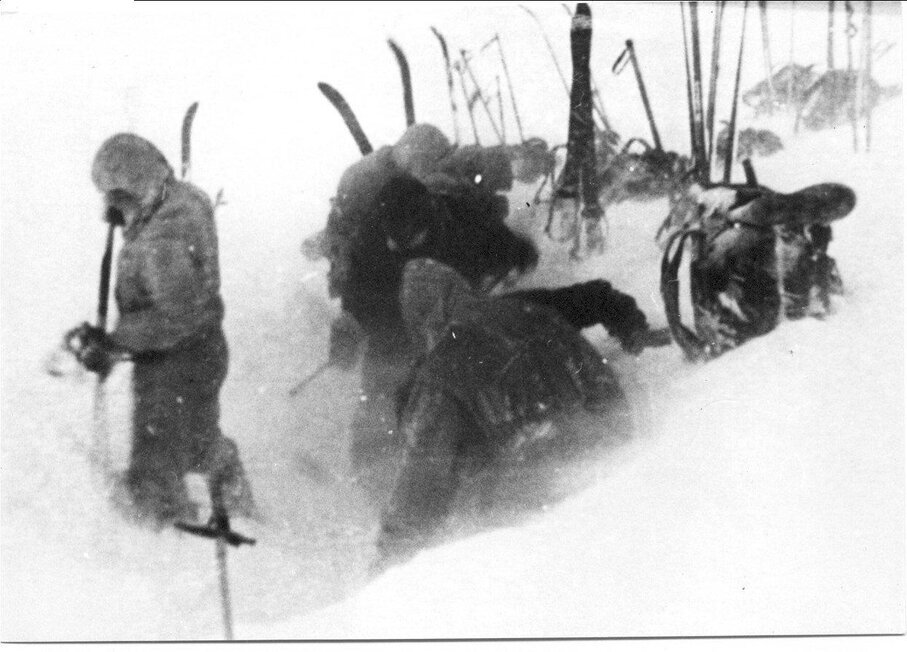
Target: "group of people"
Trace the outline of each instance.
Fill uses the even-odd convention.
[[[612,370],[580,330],[600,323],[625,351],[638,354],[653,335],[645,315],[632,298],[601,279],[559,288],[501,291],[502,280],[536,267],[539,254],[531,239],[512,231],[505,222],[513,176],[509,157],[494,148],[456,147],[434,126],[415,123],[394,145],[379,148],[354,164],[342,175],[319,246],[328,263],[328,292],[340,302],[341,314],[330,327],[330,363],[351,370],[361,358],[361,397],[349,431],[352,474],[365,478],[389,458],[399,462],[384,508],[377,545],[383,559],[393,559],[419,548],[444,523],[464,473],[527,441],[545,439],[540,449],[554,455],[576,435],[576,421],[607,414],[629,415],[628,403]],[[84,324],[76,357],[89,369],[105,375],[115,360],[127,357],[133,361],[133,441],[130,463],[122,481],[132,500],[135,515],[160,526],[193,515],[185,484],[186,473],[204,473],[226,489],[231,509],[251,510],[254,504],[235,444],[220,432],[218,394],[227,372],[227,347],[222,328],[224,306],[220,293],[216,230],[210,201],[200,189],[176,179],[164,156],[149,142],[132,134],[117,134],[101,145],[91,174],[106,203],[105,220],[123,228],[124,243],[118,259],[115,294],[120,319],[111,333]],[[706,204],[735,224],[789,228],[784,240],[791,248],[809,242],[807,285],[814,286],[821,265],[826,291],[831,273],[828,259],[817,263],[816,250],[824,254],[831,231],[809,221],[810,202],[800,205],[797,219],[764,218],[793,210],[789,204],[770,203],[769,194],[734,190],[731,198],[719,188],[703,190],[692,204],[701,218]],[[738,269],[769,266],[766,260],[746,261],[747,247],[736,240],[723,248],[720,242],[695,264],[714,263],[699,283],[738,283],[737,296],[784,295],[760,280],[753,286]],[[722,302],[719,307],[738,320],[736,344],[767,330],[760,320],[781,305],[759,299],[753,315]],[[849,212],[854,202],[847,194],[833,196],[839,214]],[[788,314],[805,310],[800,303],[787,301]]]

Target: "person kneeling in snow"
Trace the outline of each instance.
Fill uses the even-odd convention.
[[[408,333],[424,353],[398,394],[398,427],[407,442],[403,462],[390,503],[384,511],[377,545],[379,556],[377,570],[423,547],[446,519],[463,473],[521,449],[535,460],[565,456],[594,447],[610,437],[606,427],[588,427],[588,416],[609,415],[629,423],[629,406],[615,376],[592,345],[553,308],[516,296],[490,297],[476,292],[454,269],[435,261],[423,259],[409,262],[404,271],[400,302]],[[575,425],[584,418],[585,428]]]
[[[235,443],[222,435],[219,425],[219,391],[228,370],[228,350],[222,327],[224,305],[221,297],[217,241],[212,204],[199,188],[175,179],[170,165],[154,145],[139,136],[124,133],[108,138],[96,155],[92,171],[93,182],[105,198],[107,222],[122,227],[124,243],[118,258],[115,294],[120,319],[111,334],[84,323],[73,332],[80,346],[76,357],[90,370],[106,376],[115,360],[126,356],[134,362],[132,385],[134,403],[131,458],[123,482],[133,504],[134,516],[161,526],[181,518],[194,519],[195,506],[189,502],[184,477],[188,472],[207,473],[210,482],[220,483],[232,507],[252,514],[254,506]]]

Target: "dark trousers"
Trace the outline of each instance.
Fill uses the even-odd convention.
[[[225,469],[239,466],[235,443],[223,437],[219,425],[219,392],[228,370],[228,350],[222,329],[216,327],[195,337],[172,351],[150,354],[141,354],[136,357],[132,382],[134,401],[132,450],[126,481],[136,506],[147,515],[162,518],[183,516],[188,500],[184,479],[188,472],[230,474]]]

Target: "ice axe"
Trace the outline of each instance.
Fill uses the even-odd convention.
[[[106,472],[109,466],[109,450],[105,388],[105,383],[109,372],[97,374],[94,392],[93,407],[93,434],[92,449],[94,462],[100,464],[102,470]],[[115,225],[112,221],[108,226],[105,248],[101,263],[99,284],[98,307],[96,321],[96,327],[101,331],[106,331],[108,313],[113,246],[115,229]]]
[[[289,394],[294,397],[329,368],[335,366],[341,369],[350,369],[355,363],[358,347],[364,337],[361,327],[352,316],[345,312],[331,323],[331,328],[328,358],[290,389]]]
[[[174,526],[179,530],[198,536],[215,540],[221,594],[222,610],[224,625],[224,635],[226,640],[233,640],[233,631],[232,612],[227,571],[227,545],[238,547],[244,544],[253,546],[257,540],[245,536],[231,529],[228,514],[223,500],[222,483],[219,478],[208,480],[211,494],[212,513],[206,525],[189,524],[181,521],[174,522]]]

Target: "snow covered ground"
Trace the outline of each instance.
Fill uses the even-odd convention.
[[[154,534],[126,524],[113,511],[88,464],[93,378],[49,378],[41,364],[64,330],[92,315],[103,236],[99,201],[88,178],[91,157],[104,138],[117,131],[133,130],[156,142],[174,163],[179,157],[179,121],[190,102],[201,102],[193,133],[194,181],[213,194],[223,186],[227,203],[217,210],[232,369],[222,393],[224,429],[240,446],[266,520],[236,524],[259,543],[230,554],[230,574],[236,634],[239,638],[526,637],[877,633],[904,631],[904,490],[903,113],[900,98],[875,111],[871,152],[853,153],[850,127],[793,137],[786,117],[753,122],[745,110],[742,124],[773,128],[785,142],[784,152],[755,162],[761,182],[783,192],[826,180],[848,183],[857,191],[858,207],[836,229],[832,248],[848,290],[829,319],[792,322],[705,366],[687,365],[675,346],[628,358],[597,328],[587,333],[619,371],[639,417],[634,440],[600,462],[594,484],[566,500],[481,533],[464,522],[451,527],[451,541],[367,583],[378,509],[355,487],[311,474],[312,457],[340,477],[346,465],[346,429],[357,394],[357,374],[331,371],[297,399],[286,390],[321,361],[334,305],[327,299],[324,262],[306,262],[298,252],[301,239],[321,228],[336,181],[358,154],[343,125],[314,85],[329,80],[348,98],[374,144],[394,142],[404,126],[397,70],[383,40],[393,36],[410,56],[418,118],[452,132],[442,61],[429,25],[443,30],[454,48],[477,48],[499,31],[508,56],[526,134],[561,143],[566,135],[566,99],[537,27],[514,3],[481,8],[443,3],[408,7],[245,5],[158,7],[107,2],[96,12],[5,1],[0,21],[0,136],[2,379],[2,507],[0,623],[3,640],[215,640],[222,634],[212,545],[174,532]],[[611,120],[621,135],[649,135],[631,74],[609,74],[625,38],[634,39],[665,146],[685,153],[688,146],[679,19],[676,4],[594,4],[593,69]],[[667,205],[657,202],[610,208],[607,253],[577,266],[541,235],[541,215],[519,207],[511,224],[534,235],[544,251],[541,267],[521,284],[532,287],[601,276],[636,296],[654,326],[665,325],[657,278],[660,252],[652,237]],[[896,44],[874,67],[881,83],[901,83],[900,7],[876,4],[875,39]],[[128,365],[107,382],[115,463],[122,467],[128,452]],[[825,13],[802,6],[796,15],[796,61],[824,65]],[[568,19],[559,3],[533,4],[569,72]],[[749,16],[744,88],[763,76],[756,11]],[[775,61],[788,60],[788,13],[769,5]],[[722,88],[725,99],[741,12],[729,8]],[[523,206],[532,189],[517,187],[510,205]],[[838,38],[838,61],[845,61],[844,38]]]

